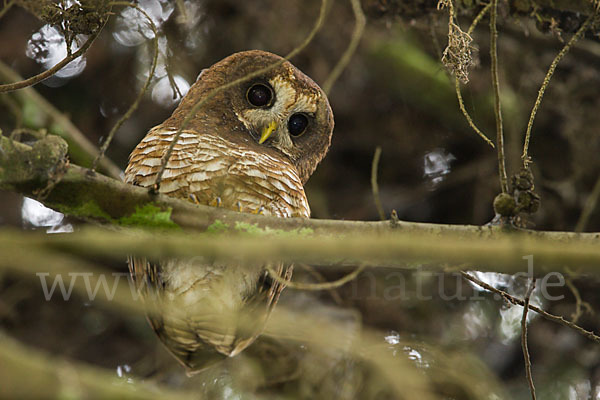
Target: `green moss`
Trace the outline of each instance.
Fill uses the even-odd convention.
[[[92,201],[87,201],[87,202],[79,204],[75,206],[66,206],[62,205],[58,207],[60,212],[75,217],[87,219],[92,218],[102,220],[113,223],[114,222],[113,218],[102,209],[96,202]]]
[[[504,217],[510,217],[515,215],[516,208],[516,204],[514,198],[510,194],[506,193],[499,193],[495,198],[493,202],[493,206],[495,213],[500,215]]]
[[[161,208],[149,203],[142,207],[136,206],[136,211],[130,215],[119,219],[117,224],[124,226],[131,226],[144,228],[161,229],[181,229],[178,225],[171,220],[172,207],[171,209],[170,207],[163,211]]]
[[[224,223],[220,220],[214,220],[216,221],[207,228],[207,233],[210,233],[217,234],[226,232],[229,228],[229,225],[228,225]]]
[[[261,228],[256,224],[252,224],[244,222],[240,222],[238,221],[235,225],[234,229],[239,232],[251,234],[249,235],[262,235],[266,233],[266,230]]]

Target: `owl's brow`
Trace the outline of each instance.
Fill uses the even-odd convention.
[[[283,58],[265,67],[244,76],[233,81],[220,86],[212,90],[205,96],[195,103],[184,119],[181,125],[178,129],[164,156],[155,182],[151,189],[153,192],[157,193],[167,164],[173,152],[174,148],[180,137],[183,131],[200,108],[221,91],[250,80],[281,65],[302,51],[313,39],[322,26],[325,19],[326,10],[329,0],[321,0],[321,5],[319,15],[312,29],[302,43],[295,48]]]

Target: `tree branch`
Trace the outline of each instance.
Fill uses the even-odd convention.
[[[595,334],[580,327],[573,322],[567,321],[561,316],[557,316],[549,313],[529,303],[528,308],[548,320],[573,329],[587,338],[596,342],[596,343],[600,344],[600,337]],[[483,288],[489,291],[497,294],[508,303],[515,305],[525,306],[525,301],[517,298],[502,290],[496,288],[478,279],[474,276],[463,271],[460,271],[461,275],[466,279]]]
[[[0,235],[0,244],[12,246],[48,246],[85,249],[86,254],[105,255],[108,248],[112,256],[119,258],[131,253],[155,257],[208,255],[227,258],[233,256],[231,249],[236,248],[235,255],[261,261],[279,259],[321,264],[328,263],[404,266],[409,262],[471,263],[478,268],[510,273],[524,270],[522,256],[532,254],[536,257],[536,271],[564,270],[566,265],[573,265],[597,274],[600,263],[600,233],[544,232],[508,230],[498,226],[451,225],[385,221],[375,222],[283,218],[241,213],[221,208],[196,205],[187,201],[151,194],[148,190],[123,183],[65,162],[66,144],[58,137],[50,135],[37,142],[31,147],[0,136],[0,189],[13,191],[38,199],[48,206],[69,215],[113,226],[131,225],[131,217],[145,206],[151,205],[164,211],[175,224],[189,231],[221,231],[256,233],[260,235],[236,235],[226,240],[211,234],[190,235],[175,232],[168,235],[115,233],[102,230],[83,231],[76,235],[37,237],[31,234],[4,230]],[[295,240],[289,240],[289,236],[275,235],[266,240],[261,235],[275,230],[296,232]]]
[[[61,357],[54,357],[37,350],[26,347],[13,339],[0,334],[0,363],[2,370],[0,377],[0,393],[3,398],[107,398],[134,399],[161,399],[165,398],[182,399],[188,399],[197,398],[197,395],[170,390],[159,386],[155,383],[149,385],[142,382],[127,382],[123,379],[117,379],[114,372],[73,361],[68,361]]]

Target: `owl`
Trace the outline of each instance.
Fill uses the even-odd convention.
[[[170,117],[161,124],[151,129],[131,154],[125,173],[126,183],[150,188],[154,185],[163,159],[177,132],[195,104],[214,89],[278,62],[282,64],[247,81],[220,91],[197,111],[179,137],[165,169],[159,189],[160,193],[206,205],[281,217],[310,217],[310,210],[303,186],[327,152],[330,145],[334,123],[332,111],[326,96],[319,86],[290,63],[278,56],[264,51],[246,51],[231,55],[203,71]],[[261,332],[284,286],[271,278],[263,265],[251,266],[233,262],[221,263],[199,257],[192,259],[168,259],[151,262],[145,259],[131,257],[128,262],[131,275],[144,300],[153,306],[148,315],[150,324],[168,350],[192,373],[203,369],[226,357],[233,357],[252,343]],[[273,267],[284,280],[291,279],[292,267],[281,264]]]

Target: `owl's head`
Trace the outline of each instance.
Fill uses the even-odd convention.
[[[329,148],[334,124],[332,111],[326,95],[318,85],[289,62],[285,61],[279,66],[249,80],[221,91],[203,107],[191,121],[187,129],[193,129],[201,133],[209,129],[218,129],[213,134],[218,134],[243,146],[281,158],[287,158],[296,168],[302,181],[306,182]],[[282,60],[279,56],[267,52],[254,50],[236,53],[226,58],[203,71],[170,119],[165,124],[178,127],[185,115],[202,97],[215,88],[246,76]]]

